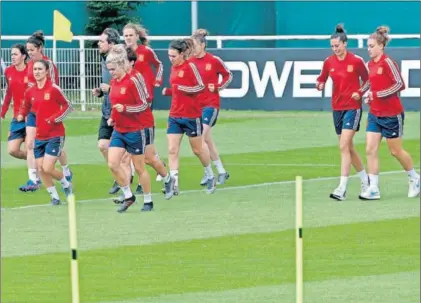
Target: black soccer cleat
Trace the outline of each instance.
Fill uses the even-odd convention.
[[[120,213],[126,212],[128,208],[135,203],[136,199],[135,195],[132,195],[132,197],[125,199],[123,203],[117,211]]]

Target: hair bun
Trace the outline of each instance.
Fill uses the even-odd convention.
[[[345,33],[344,25],[342,24],[338,24],[335,29],[335,32],[338,33]]]
[[[386,35],[388,34],[390,30],[389,27],[385,26],[379,26],[378,28],[377,26],[376,32],[382,35]]]
[[[205,29],[200,29],[196,30],[195,34],[200,35],[202,35],[204,37],[208,36],[209,34],[207,30]]]
[[[44,38],[44,34],[42,30],[39,30],[35,32],[31,35],[37,38],[39,38],[43,40]]]
[[[124,45],[122,44],[117,44],[112,46],[111,51],[112,52],[115,54],[122,54],[126,53],[126,49]]]

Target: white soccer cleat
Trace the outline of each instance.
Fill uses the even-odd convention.
[[[368,190],[369,186],[369,184],[365,182],[361,182],[361,190],[360,195],[361,195]]]
[[[364,200],[379,200],[380,198],[380,192],[378,187],[373,185],[370,185],[365,192],[364,192],[359,195],[359,199]]]
[[[338,201],[344,201],[346,198],[346,189],[344,188],[338,187],[330,194],[330,198],[331,198]]]
[[[409,181],[409,185],[408,198],[412,198],[417,197],[420,193],[420,179],[419,177],[417,178],[410,178]]]
[[[163,177],[161,175],[157,174],[156,180],[157,182],[161,182],[163,179]]]

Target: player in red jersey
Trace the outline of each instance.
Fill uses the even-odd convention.
[[[142,211],[151,211],[153,208],[150,179],[148,172],[145,168],[145,159],[144,155],[147,138],[142,125],[142,121],[148,121],[153,120],[152,114],[147,99],[147,95],[137,77],[129,74],[130,66],[125,48],[121,45],[117,45],[112,48],[111,52],[107,57],[107,66],[113,79],[110,84],[110,98],[112,106],[112,113],[108,123],[114,125],[114,130],[111,139],[108,157],[108,164],[125,197],[125,200],[117,212],[124,212],[135,202],[136,198],[131,191],[129,181],[122,168],[121,163],[123,157],[126,152],[130,153],[135,169],[139,176],[139,180],[144,192],[144,203]],[[165,187],[170,191],[166,193],[166,197],[172,196],[173,191],[171,186]]]
[[[49,72],[48,76],[52,82],[58,85],[59,83],[59,76],[57,68],[52,61],[46,56],[43,53],[45,42],[44,35],[42,31],[36,31],[33,35],[29,37],[26,43],[26,47],[30,58],[31,59],[28,63],[28,86],[30,87],[36,83],[33,73],[33,65],[35,61],[42,59],[46,61],[49,65]],[[26,122],[27,144],[28,153],[28,157],[32,157],[33,153],[35,133],[36,118],[35,113],[38,110],[35,108],[31,108],[30,112],[27,117]],[[68,180],[71,181],[72,177],[72,173],[67,164],[67,156],[65,151],[63,150],[60,155],[59,160],[63,170],[63,172]]]
[[[11,47],[11,55],[12,65],[6,68],[5,73],[5,78],[7,86],[4,102],[1,111],[1,118],[4,119],[13,98],[13,118],[10,125],[8,140],[8,150],[9,154],[18,159],[26,159],[27,161],[29,181],[25,185],[18,187],[22,191],[34,191],[38,189],[40,184],[39,178],[37,174],[36,166],[34,157],[27,158],[27,153],[26,149],[21,150],[22,143],[26,140],[25,121],[18,122],[17,119],[22,104],[24,99],[24,95],[27,88],[28,80],[28,68],[26,61],[29,57],[23,44],[17,44]]]
[[[339,139],[339,144],[341,156],[341,174],[339,186],[330,194],[330,198],[341,201],[346,199],[347,184],[352,164],[360,177],[361,181],[361,193],[367,190],[369,183],[368,175],[365,170],[360,156],[353,146],[353,138],[356,132],[359,131],[362,112],[362,96],[368,89],[368,72],[363,59],[347,50],[347,36],[342,25],[339,23],[331,37],[330,43],[334,54],[330,56],[324,61],[321,73],[317,79],[317,89],[322,91],[329,76],[333,82],[332,106],[334,126]]]
[[[217,169],[218,175],[217,184],[224,184],[229,175],[226,171],[221,161],[212,136],[212,128],[216,123],[220,108],[220,97],[219,92],[228,86],[232,79],[232,74],[220,58],[206,51],[207,42],[206,39],[208,32],[203,29],[199,29],[191,36],[195,44],[195,50],[194,55],[188,60],[196,65],[205,85],[205,89],[200,93],[198,97],[202,110],[203,135],[204,143],[204,148],[209,150],[210,157]],[[207,177],[206,172],[200,183],[202,186],[206,185]],[[219,80],[219,76],[222,76],[222,81]]]
[[[153,109],[154,88],[162,86],[163,65],[152,48],[149,47],[149,42],[146,29],[138,24],[128,23],[123,29],[123,34],[126,46],[131,48],[135,51],[137,58],[134,67],[143,77],[146,83],[150,100],[151,109]],[[162,177],[157,173],[156,181],[162,181]],[[140,44],[136,43],[140,40]],[[153,68],[155,68],[155,72],[154,74]],[[159,158],[158,154],[155,155]]]
[[[399,92],[405,89],[405,84],[400,73],[398,66],[388,55],[383,52],[390,39],[388,35],[389,28],[385,26],[380,26],[369,36],[368,43],[368,52],[371,59],[368,64],[370,88],[365,101],[370,107],[368,115],[366,142],[366,150],[370,185],[366,192],[360,194],[360,199],[367,200],[375,200],[380,199],[379,183],[378,179],[379,169],[378,149],[383,136],[385,137],[391,154],[398,160],[407,173],[409,178],[409,184],[408,197],[411,198],[418,196],[420,192],[420,176],[414,169],[412,157],[402,148],[402,142],[404,119],[404,110],[399,97]]]
[[[56,189],[54,183],[53,179],[60,181],[64,192],[67,196],[72,193],[72,184],[66,178],[63,172],[55,169],[55,165],[64,145],[65,129],[62,122],[72,109],[70,102],[63,93],[60,87],[55,84],[49,79],[48,75],[50,64],[45,60],[42,59],[34,62],[33,67],[33,73],[36,83],[26,91],[24,102],[17,120],[22,122],[32,108],[36,108],[36,132],[34,153],[41,178],[51,197],[51,201],[52,205],[57,205],[61,203]]]
[[[150,119],[143,119],[141,124],[143,136],[141,137],[145,138],[145,163],[151,166],[162,178],[167,189],[164,186],[163,192],[167,194],[165,199],[169,199],[172,197],[175,178],[171,178],[163,162],[157,156],[154,144],[155,130],[155,124],[153,115],[144,116]],[[149,105],[151,100],[148,94],[145,81],[143,77],[134,67],[137,57],[136,53],[129,46],[126,48],[128,60],[130,65],[128,73],[131,77],[135,77],[142,90],[144,91],[146,99]],[[127,175],[127,170],[133,163],[130,154],[126,152],[122,160],[122,165]],[[124,195],[120,195],[121,196],[113,201],[116,203],[124,203]],[[143,194],[142,186],[139,183],[136,189],[136,194]]]
[[[138,24],[128,23],[123,29],[123,34],[126,46],[131,47],[135,51],[137,58],[134,67],[142,75],[145,80],[151,100],[153,100],[154,92],[154,87],[160,87],[162,83],[163,69],[163,65],[152,48],[149,47],[146,30]],[[152,65],[155,69],[155,73],[153,72]],[[136,43],[140,40],[140,44]]]
[[[177,195],[179,191],[178,179],[179,159],[179,151],[182,138],[184,133],[189,137],[189,141],[193,152],[200,160],[207,174],[207,192],[212,194],[215,190],[215,180],[210,161],[209,153],[202,147],[202,136],[203,128],[201,119],[202,115],[200,104],[197,99],[198,95],[205,87],[198,70],[194,64],[186,60],[190,55],[192,51],[185,40],[175,40],[170,43],[168,52],[169,58],[172,64],[170,79],[171,88],[164,88],[162,94],[168,96],[172,96],[172,100],[168,122],[167,135],[168,141],[170,174],[176,178],[175,191]]]

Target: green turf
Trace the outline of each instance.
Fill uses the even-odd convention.
[[[141,302],[294,302],[294,179],[296,175],[304,175],[304,218],[305,278],[306,302],[410,303],[419,302],[419,246],[419,199],[407,199],[407,179],[396,159],[391,157],[383,141],[380,151],[381,172],[390,172],[380,176],[382,200],[369,203],[358,201],[359,178],[350,178],[347,202],[339,203],[329,200],[327,195],[338,183],[340,159],[330,113],[288,112],[284,113],[224,111],[214,131],[214,135],[223,160],[231,175],[230,180],[213,195],[205,195],[198,184],[203,170],[185,142],[181,151],[180,178],[181,195],[166,202],[159,192],[161,184],[153,181],[155,212],[146,214],[138,213],[141,202],[122,215],[118,214],[107,194],[112,178],[96,146],[98,112],[74,112],[67,122],[66,148],[74,175],[75,192],[78,200],[78,229],[82,302],[136,303]],[[16,188],[26,180],[25,162],[13,159],[5,153],[7,121],[3,121],[1,186],[2,196],[2,302],[70,302],[69,255],[66,206],[52,207],[47,205],[49,198],[44,189],[36,193],[21,194]],[[404,146],[414,158],[414,163],[419,167],[420,142],[419,113],[408,113],[406,117]],[[166,112],[157,112],[157,145],[162,158],[166,160]],[[356,147],[364,158],[364,131],[355,137]]]

